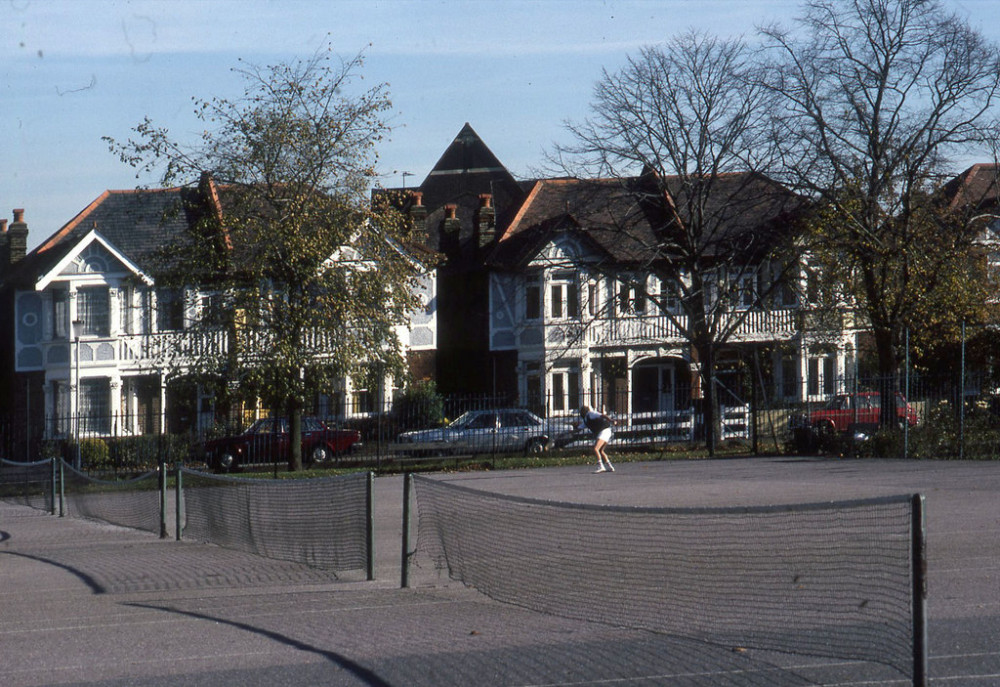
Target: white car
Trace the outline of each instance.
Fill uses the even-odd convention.
[[[529,454],[536,454],[548,450],[553,435],[566,431],[567,426],[553,425],[525,409],[499,409],[468,411],[446,426],[441,428],[406,432],[398,436],[392,447],[397,453],[414,456],[427,455],[475,454],[522,451]]]

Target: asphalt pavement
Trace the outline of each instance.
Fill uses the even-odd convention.
[[[375,479],[376,581],[368,581],[215,547],[76,519],[55,517],[20,506],[0,502],[0,684],[10,687],[45,685],[583,685],[793,685],[818,680],[837,685],[907,684],[896,675],[845,662],[815,661],[806,657],[747,657],[677,638],[556,617],[497,603],[476,592],[415,571],[409,589],[399,589],[402,527],[402,477]],[[596,475],[586,466],[491,472],[461,472],[436,476],[488,491],[565,502],[644,506],[765,505],[827,501],[920,492],[926,496],[928,529],[930,684],[971,687],[1000,684],[1000,463],[774,458],[618,463],[616,473]]]

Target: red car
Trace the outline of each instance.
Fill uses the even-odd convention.
[[[266,418],[257,421],[241,434],[207,441],[204,445],[205,462],[213,469],[227,471],[246,465],[280,462],[286,462],[289,457],[289,428],[287,418]],[[360,445],[361,437],[358,431],[332,429],[316,418],[306,417],[302,419],[302,437],[301,441],[303,461],[315,465],[325,465],[336,455],[346,452]]]
[[[834,432],[847,432],[852,426],[880,426],[881,403],[880,394],[877,390],[852,394],[837,394],[823,407],[809,413],[808,424],[819,431]],[[904,421],[910,426],[916,425],[918,420],[915,410],[907,402],[903,395],[897,391],[896,396],[896,411],[900,427]]]

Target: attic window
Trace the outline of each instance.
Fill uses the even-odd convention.
[[[106,257],[101,249],[96,244],[90,244],[79,256],[76,261],[77,273],[104,273],[108,271],[108,265]]]

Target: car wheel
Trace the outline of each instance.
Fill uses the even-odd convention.
[[[536,455],[545,452],[547,443],[544,439],[538,438],[533,438],[527,442],[525,450],[528,455]]]
[[[313,464],[318,465],[322,465],[328,462],[331,458],[332,454],[328,447],[321,444],[314,446],[310,452],[310,459]]]
[[[217,455],[216,464],[217,469],[222,472],[227,472],[235,468],[237,461],[235,455],[229,451],[223,451]]]

